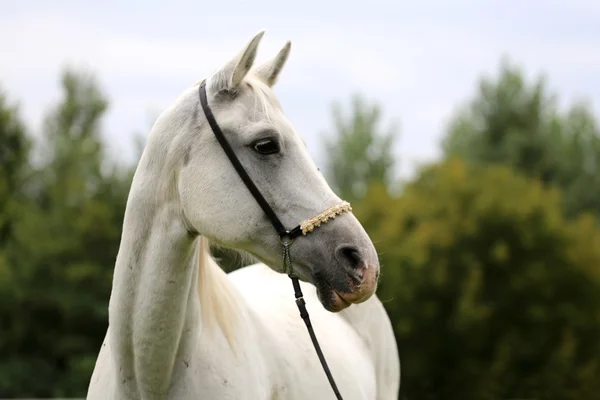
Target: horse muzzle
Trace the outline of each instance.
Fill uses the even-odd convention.
[[[338,312],[348,307],[353,304],[359,304],[369,299],[376,291],[378,283],[380,267],[378,263],[369,264],[364,263],[351,269],[344,268],[344,272],[340,277],[340,273],[335,276],[328,279],[319,273],[315,278],[315,284],[320,301],[327,310],[333,312]]]

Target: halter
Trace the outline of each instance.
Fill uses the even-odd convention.
[[[332,207],[309,219],[303,221],[297,226],[291,230],[286,229],[247,173],[228,142],[218,124],[208,104],[206,90],[206,80],[203,80],[199,88],[200,101],[205,115],[214,134],[241,178],[271,222],[278,234],[283,248],[282,254],[283,272],[287,271],[294,288],[296,302],[301,316],[304,321],[322,366],[337,399],[343,400],[330,371],[315,334],[306,308],[304,299],[298,279],[294,273],[289,249],[295,238],[299,236],[305,236],[316,228],[343,213],[352,211],[350,204],[344,201]]]

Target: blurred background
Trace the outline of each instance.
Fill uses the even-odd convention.
[[[283,3],[269,0],[214,2],[189,1],[101,2],[62,0],[3,2],[0,21],[0,398],[83,397],[107,326],[107,307],[127,192],[146,137],[156,117],[185,88],[219,68],[259,30],[266,29],[258,60],[273,56],[288,38],[292,40],[292,54],[275,90],[285,110],[335,191],[352,205],[379,250],[383,267],[379,294],[393,322],[402,364],[401,399],[600,399],[600,391],[600,45],[600,3],[594,0],[477,1],[473,0],[404,2],[358,1]],[[243,266],[238,256],[222,250],[214,252],[228,271]]]

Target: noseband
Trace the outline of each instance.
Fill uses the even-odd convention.
[[[350,204],[344,201],[332,207],[309,219],[303,221],[297,226],[291,230],[286,229],[247,173],[222,132],[208,104],[206,90],[206,80],[202,80],[199,89],[200,102],[205,115],[214,134],[241,178],[271,222],[278,234],[283,248],[283,272],[287,271],[293,285],[297,305],[301,316],[305,323],[319,359],[334,392],[338,400],[342,399],[322,352],[311,323],[298,279],[294,273],[289,250],[290,246],[296,237],[306,235],[330,220],[343,213],[352,211]]]

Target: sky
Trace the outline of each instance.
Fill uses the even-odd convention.
[[[474,95],[481,75],[495,76],[503,55],[524,68],[530,79],[544,73],[565,106],[579,99],[589,100],[600,117],[600,2],[596,0],[492,1],[487,0],[357,1],[219,1],[148,0],[144,2],[63,0],[45,1],[16,0],[2,3],[0,18],[0,84],[11,100],[19,103],[22,117],[34,133],[39,135],[44,115],[60,97],[59,76],[64,67],[86,68],[94,73],[111,103],[102,127],[110,154],[125,161],[135,160],[134,134],[146,136],[155,117],[193,83],[211,74],[234,56],[260,29],[266,32],[260,46],[257,63],[273,56],[288,39],[292,41],[291,55],[275,89],[288,117],[308,145],[308,150],[320,167],[327,163],[322,138],[332,129],[331,104],[337,101],[346,106],[352,94],[359,93],[383,108],[383,128],[396,121],[400,135],[394,151],[399,161],[397,174],[409,178],[419,164],[436,160],[440,154],[440,143],[450,116]]]

